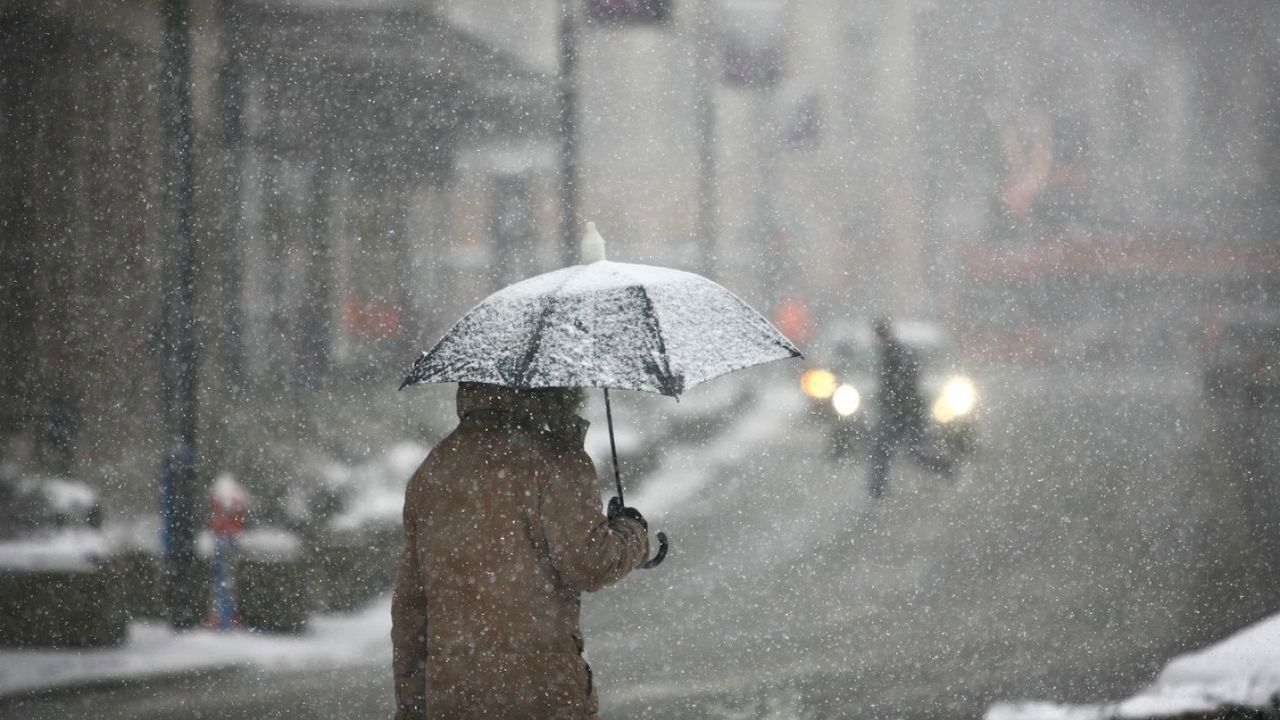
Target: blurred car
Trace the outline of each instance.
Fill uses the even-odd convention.
[[[115,545],[102,530],[102,512],[97,493],[86,483],[67,478],[22,476],[12,470],[0,472],[0,644],[23,646],[92,646],[118,644],[126,634],[127,617],[115,593],[114,571]]]
[[[801,389],[810,400],[810,417],[827,427],[829,453],[834,457],[843,457],[858,449],[866,449],[877,420],[875,395],[879,388],[879,348],[870,321],[842,323],[829,327],[819,340],[814,357],[819,361],[802,375]],[[974,380],[960,369],[953,358],[951,341],[945,330],[935,323],[903,320],[893,323],[893,335],[908,348],[919,365],[920,389],[925,408],[925,442],[958,459],[968,456],[975,449],[976,417],[979,404],[979,392]]]

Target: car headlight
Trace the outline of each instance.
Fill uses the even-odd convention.
[[[836,378],[831,372],[820,369],[810,369],[805,372],[801,379],[801,386],[804,393],[813,398],[822,400],[832,397],[837,388]]]
[[[947,381],[932,407],[933,417],[940,422],[947,423],[971,413],[977,405],[977,393],[975,385],[969,378],[962,376],[953,376]]]
[[[838,414],[842,416],[847,416],[856,412],[860,405],[861,399],[860,394],[854,386],[847,384],[843,384],[834,390],[831,398],[833,407]]]

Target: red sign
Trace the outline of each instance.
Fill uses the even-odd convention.
[[[349,336],[369,340],[399,336],[402,329],[400,313],[397,307],[385,301],[347,297],[343,305],[343,329]]]

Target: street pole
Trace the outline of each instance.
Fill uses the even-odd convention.
[[[781,229],[778,219],[776,195],[780,139],[773,118],[775,99],[775,85],[768,84],[754,89],[755,113],[756,155],[759,171],[757,180],[755,230],[759,263],[759,283],[768,313],[772,314],[783,300],[785,273],[792,260],[786,252],[786,245],[778,245]]]
[[[892,300],[892,312],[899,316],[915,315],[929,308],[925,304],[922,244],[923,227],[919,202],[921,157],[918,140],[912,130],[917,125],[916,108],[917,77],[916,62],[916,1],[901,0],[892,5],[887,28],[886,69],[882,77],[886,123],[886,145],[891,169],[885,185],[888,190],[887,219],[892,245],[890,253],[893,283],[888,295]]]
[[[714,59],[712,0],[703,0],[699,5],[693,33],[696,63],[694,78],[695,108],[699,151],[698,168],[698,229],[701,252],[700,257],[702,275],[712,279],[716,278],[718,243],[715,122],[716,111],[714,94],[717,82]]]
[[[560,0],[560,25],[559,29],[560,69],[559,83],[560,99],[560,112],[559,121],[562,219],[560,252],[562,267],[578,263],[577,219],[578,161],[576,110],[577,98],[576,74],[577,58],[577,31],[574,7],[575,0]]]
[[[176,629],[190,628],[199,622],[199,600],[195,537],[200,524],[201,495],[196,474],[197,386],[197,320],[195,316],[196,245],[194,234],[194,197],[193,124],[191,115],[189,38],[190,10],[188,0],[163,0],[165,37],[163,55],[164,106],[168,132],[167,172],[167,194],[170,220],[163,316],[162,393],[169,440],[162,463],[162,516],[165,559],[171,585],[171,622]]]

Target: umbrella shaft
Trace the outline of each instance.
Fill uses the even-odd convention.
[[[617,494],[620,504],[625,505],[618,463],[610,401],[608,388],[603,388],[606,407],[606,415],[608,427]]]

